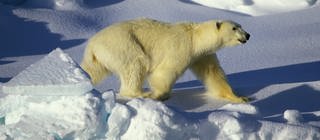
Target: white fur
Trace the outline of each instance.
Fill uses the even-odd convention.
[[[216,96],[235,102],[244,102],[245,98],[236,97],[225,78],[223,70],[221,69],[217,58],[215,52],[222,47],[233,46],[241,44],[238,39],[245,39],[245,33],[236,23],[229,21],[222,21],[220,28],[216,25],[217,21],[209,21],[201,23],[183,23],[171,24],[149,19],[139,19],[122,22],[112,25],[104,29],[91,38],[88,43],[81,66],[89,74],[94,84],[102,80],[104,76],[114,73],[119,76],[121,83],[120,94],[129,97],[147,97],[160,100],[168,99],[173,84],[177,79],[189,66],[192,70],[206,86],[209,93]],[[151,89],[150,93],[144,93],[141,91],[144,80],[148,80]],[[238,27],[237,31],[233,31],[233,27]]]

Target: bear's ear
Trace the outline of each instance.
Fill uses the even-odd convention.
[[[222,22],[218,21],[217,20],[216,25],[217,29],[219,30],[221,26]]]

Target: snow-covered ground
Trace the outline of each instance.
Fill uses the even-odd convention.
[[[200,4],[205,6],[222,9],[237,12],[254,16],[267,15],[285,12],[294,11],[308,8],[318,4],[317,0],[227,0],[229,1],[221,0],[189,0],[192,2]]]
[[[256,0],[232,0],[228,1],[216,0],[104,0],[49,0],[45,2],[38,0],[28,0],[20,6],[0,5],[0,84],[3,90],[0,94],[0,139],[129,139],[272,139],[320,139],[320,35],[319,0],[274,0],[270,1]],[[92,89],[91,85],[87,83],[87,77],[82,72],[77,65],[81,60],[86,41],[89,37],[104,27],[116,22],[139,17],[147,17],[170,22],[183,21],[191,21],[195,22],[213,19],[230,19],[240,23],[252,36],[247,44],[234,48],[225,49],[218,52],[218,56],[232,86],[238,94],[255,99],[247,104],[232,104],[207,97],[200,82],[188,71],[178,81],[174,88],[172,98],[164,102],[159,102],[147,99],[137,99],[127,100],[116,98],[116,93],[119,87],[119,82],[114,75]],[[55,49],[61,47],[64,52]],[[52,91],[59,92],[54,95]],[[12,92],[16,94],[4,94]]]

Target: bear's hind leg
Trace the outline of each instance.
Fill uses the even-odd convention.
[[[118,73],[121,83],[120,91],[120,95],[123,96],[131,98],[142,97],[143,97],[142,87],[144,80],[146,72],[146,70],[144,66],[139,63],[135,63],[133,62],[121,71],[121,73]]]
[[[90,77],[93,84],[97,84],[101,81],[106,77],[112,73],[104,66],[104,65],[100,63],[97,59],[91,52],[89,54],[88,51],[87,51],[84,59],[81,64],[81,68],[86,72],[87,72]]]
[[[151,90],[149,94],[146,94],[147,97],[150,98],[158,100],[167,100],[170,96],[170,94],[172,86],[176,80],[177,76],[175,72],[171,70],[173,70],[174,69],[166,68],[158,68],[150,74],[148,78],[148,80]]]
[[[202,80],[207,89],[210,94],[211,95],[228,100],[232,102],[239,103],[243,103],[248,101],[248,98],[244,97],[239,97],[235,95],[232,89],[228,83],[225,77],[225,75],[223,71],[215,54],[213,55],[205,56],[201,58],[192,64],[191,67],[192,70],[199,79]]]

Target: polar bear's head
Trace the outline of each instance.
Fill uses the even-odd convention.
[[[250,34],[245,31],[241,28],[241,25],[232,21],[219,21],[215,23],[219,33],[220,38],[221,37],[223,45],[226,46],[234,46],[246,43],[249,38],[250,38]]]

